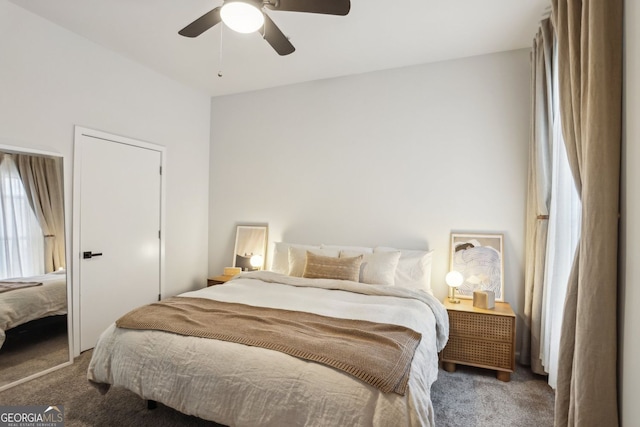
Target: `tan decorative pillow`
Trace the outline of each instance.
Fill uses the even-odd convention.
[[[307,260],[307,252],[311,252],[317,255],[339,258],[339,250],[332,250],[317,248],[307,248],[290,246],[288,250],[289,255],[288,257],[289,267],[288,276],[303,277],[304,270]]]
[[[307,257],[303,277],[308,278],[316,278],[358,281],[360,273],[360,265],[362,261],[362,255],[354,257],[347,257],[339,258],[317,255],[311,252],[307,251]]]

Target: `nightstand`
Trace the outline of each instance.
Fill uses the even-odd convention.
[[[510,381],[510,375],[515,369],[515,341],[516,317],[508,302],[496,302],[494,309],[482,309],[473,307],[471,299],[461,299],[459,304],[450,303],[447,298],[444,303],[448,312],[450,327],[449,341],[441,353],[441,358],[443,369],[449,372],[454,372],[457,364],[467,365],[496,370],[498,379],[506,382]]]
[[[219,275],[221,276],[216,276],[208,278],[207,281],[207,287],[215,285],[218,285],[226,283],[229,280],[235,276]]]

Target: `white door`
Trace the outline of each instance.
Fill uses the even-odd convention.
[[[160,291],[161,168],[162,152],[85,135],[81,135],[76,141],[77,149],[76,167],[80,167],[79,191],[80,213],[80,236],[78,260],[79,266],[80,320],[80,351],[93,348],[102,332],[119,317],[134,308],[158,300]]]

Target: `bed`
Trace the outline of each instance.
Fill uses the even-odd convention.
[[[351,319],[383,325],[397,325],[418,333],[421,337],[409,362],[408,381],[405,393],[387,392],[339,369],[269,349],[226,341],[152,330],[127,329],[111,325],[101,336],[94,350],[88,370],[88,380],[105,394],[111,386],[125,387],[147,400],[160,402],[181,412],[229,426],[273,426],[292,425],[325,426],[345,425],[354,426],[420,426],[435,425],[430,397],[430,387],[437,377],[439,352],[446,343],[448,332],[448,317],[442,304],[427,291],[390,285],[362,283],[358,280],[340,280],[332,278],[312,278],[272,271],[247,272],[223,284],[179,295],[172,300],[209,300],[224,303],[238,303],[252,307],[309,313],[334,319]],[[349,251],[338,250],[340,254],[351,255]]]
[[[2,284],[21,283],[24,287],[0,292],[0,349],[4,343],[6,335],[5,331],[33,320],[50,316],[67,314],[67,296],[66,275],[65,270],[42,275],[7,279],[0,280],[0,288]]]

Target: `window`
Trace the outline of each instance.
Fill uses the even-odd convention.
[[[44,239],[41,227],[30,205],[26,192],[12,156],[8,154],[2,158],[0,165],[0,278],[23,277],[44,274]]]
[[[540,358],[545,369],[549,373],[548,382],[552,388],[556,388],[561,329],[568,281],[580,234],[581,214],[581,204],[567,157],[562,131],[559,107],[559,96],[554,96],[552,116],[553,115],[551,186],[545,269],[545,283],[543,293],[540,347],[541,351]],[[557,49],[555,45],[552,77],[554,94],[560,94],[557,67]]]

